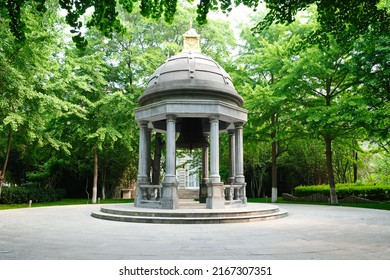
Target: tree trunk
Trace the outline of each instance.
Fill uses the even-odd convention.
[[[11,149],[12,140],[13,136],[12,129],[10,126],[8,129],[8,135],[7,150],[4,163],[3,168],[4,169],[0,170],[0,196],[1,198],[2,186],[3,180],[4,180],[7,168],[9,157]]]
[[[273,203],[277,202],[277,160],[277,143],[278,142],[274,141],[272,143],[272,165],[271,169],[272,177],[272,191],[271,200]]]
[[[93,204],[97,203],[97,192],[98,174],[98,155],[97,148],[95,148],[93,149],[94,157],[94,163],[93,180],[92,198],[92,202]]]
[[[85,191],[87,195],[87,200],[89,203],[89,198],[90,196],[88,190],[89,180],[88,176],[87,176],[85,188]]]
[[[324,138],[326,149],[326,159],[328,174],[330,189],[330,196],[331,204],[338,204],[335,181],[334,176],[333,166],[332,157],[332,140],[330,136],[326,135]]]
[[[255,181],[254,174],[253,170],[251,171],[250,180],[250,188],[252,197],[256,197],[256,185]],[[253,167],[251,168],[252,170],[253,168]]]
[[[258,188],[257,197],[261,197],[261,193],[263,186],[263,174],[264,174],[263,170],[261,170],[260,177],[258,180]]]
[[[357,172],[358,174],[358,168],[357,164],[358,158],[358,152],[354,151],[353,153],[354,153],[353,171],[353,182],[356,183],[358,175]]]
[[[10,153],[12,141],[13,135],[11,127],[9,127],[8,131],[8,135],[7,150],[3,167],[2,171],[0,175],[0,179],[4,179],[5,177],[7,167]]]
[[[278,147],[278,143],[276,139],[276,130],[277,129],[273,130],[271,134],[272,142],[272,153],[271,174],[272,179],[271,187],[272,185],[271,198],[271,202],[273,203],[277,202],[277,195],[278,197],[277,188],[277,167]],[[271,116],[271,122],[274,127],[278,121],[278,116],[279,115],[275,114]]]
[[[106,184],[107,172],[109,161],[108,156],[106,155],[103,168],[101,175],[102,177],[101,181],[102,187],[102,200],[105,200],[106,198]]]
[[[102,188],[102,200],[105,200],[106,198],[106,168],[104,168],[104,169],[101,175],[102,175],[102,182],[101,180]]]
[[[156,133],[155,138],[155,147],[154,154],[153,163],[152,170],[153,168],[152,175],[152,184],[154,185],[158,185],[160,184],[161,164],[161,154],[163,143],[162,137],[160,133]]]

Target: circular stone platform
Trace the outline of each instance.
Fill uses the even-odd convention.
[[[179,224],[207,224],[234,223],[253,222],[276,219],[284,217],[288,215],[287,211],[279,208],[277,205],[270,204],[250,203],[245,207],[222,209],[206,209],[204,203],[203,205],[196,202],[180,202],[180,208],[175,210],[155,209],[134,207],[134,204],[121,204],[105,206],[101,207],[100,211],[92,212],[91,216],[96,218],[115,221],[141,223]]]

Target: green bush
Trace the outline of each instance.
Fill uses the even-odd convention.
[[[338,198],[342,199],[352,195],[363,198],[373,200],[379,201],[390,200],[390,185],[373,185],[351,184],[336,184],[336,190]],[[314,194],[321,194],[330,197],[330,189],[329,185],[320,185],[318,186],[299,186],[294,189],[294,195],[299,197],[303,197],[308,196]]]
[[[47,189],[32,187],[16,186],[18,187],[3,187],[0,200],[0,203],[5,204],[17,204],[28,203],[30,199],[33,203],[41,202],[46,202],[57,201],[61,199],[65,196],[65,191],[62,189]]]

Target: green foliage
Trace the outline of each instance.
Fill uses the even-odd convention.
[[[390,185],[380,185],[346,184],[336,184],[336,190],[338,198],[345,198],[353,195],[359,197],[376,201],[384,201],[390,199]],[[320,185],[316,186],[299,186],[294,189],[294,195],[303,197],[314,194],[321,194],[329,197],[329,186],[325,185]]]
[[[329,44],[331,36],[336,38],[337,42],[344,45],[352,46],[355,40],[359,38],[362,33],[366,32],[375,26],[380,33],[385,34],[388,32],[388,28],[390,24],[390,13],[388,13],[388,7],[380,7],[381,0],[318,0],[294,0],[290,1],[276,0],[265,0],[266,6],[269,10],[266,16],[256,26],[255,30],[262,31],[274,23],[290,24],[294,21],[296,16],[299,11],[307,10],[309,6],[315,4],[317,8],[319,26],[306,37],[307,42],[314,43],[319,43],[323,46]]]
[[[296,180],[291,183],[295,185],[297,184],[312,185],[325,183],[327,179],[324,145],[317,139],[305,138],[307,139],[296,139],[290,142],[288,149],[281,157],[279,162],[281,166],[287,168],[292,172],[292,176]]]
[[[40,202],[49,202],[61,200],[65,196],[65,191],[62,189],[57,189],[47,188],[47,189],[32,187],[16,186],[14,187],[6,187],[2,189],[2,195],[0,199],[0,203],[5,204],[16,204],[27,203],[31,200],[33,203]]]
[[[37,186],[45,188],[45,189],[50,188],[54,188],[57,184],[63,174],[66,167],[68,163],[63,159],[53,156],[53,157],[44,162],[42,165],[36,167],[36,170],[31,171],[26,173],[26,177],[28,181],[26,185]]]
[[[325,43],[329,42],[329,35],[336,37],[339,42],[352,44],[355,39],[359,38],[361,33],[365,32],[374,26],[380,33],[385,34],[390,23],[390,16],[387,10],[389,6],[379,0],[351,0],[347,1],[341,0],[293,0],[289,1],[277,0],[237,0],[233,1],[227,0],[201,0],[197,6],[197,22],[203,26],[207,21],[207,16],[210,11],[221,10],[224,14],[232,11],[233,7],[242,4],[256,10],[261,2],[265,2],[268,12],[258,23],[255,29],[260,32],[274,23],[291,24],[299,11],[307,10],[310,5],[316,4],[318,11],[319,28],[315,30],[307,37],[309,41]],[[91,0],[55,0],[62,8],[67,11],[66,22],[72,28],[73,40],[80,49],[87,47],[87,41],[82,35],[83,22],[82,17],[90,8],[94,8],[91,18],[87,23],[87,27],[94,27],[107,37],[111,37],[113,33],[123,31],[122,21],[118,18],[120,8],[130,14],[138,4],[142,16],[156,20],[163,16],[165,21],[171,25],[177,12],[178,0],[119,0],[119,6],[116,1],[108,0],[95,1]],[[26,35],[26,22],[22,15],[25,8],[29,5],[34,6],[34,10],[40,13],[44,13],[49,0],[1,0],[0,5],[1,17],[9,19],[9,28],[19,42],[24,42]],[[194,0],[188,0],[191,4]]]
[[[14,1],[0,1],[0,166],[4,165],[8,139],[12,138],[11,152],[6,180],[15,183],[27,179],[28,183],[43,186],[55,186],[62,177],[70,177],[78,183],[66,185],[83,190],[92,173],[92,150],[97,149],[99,153],[100,184],[110,189],[120,185],[124,177],[128,183],[135,180],[137,167],[138,127],[134,120],[134,111],[137,101],[149,76],[167,57],[180,51],[181,35],[188,30],[188,20],[195,17],[196,7],[181,9],[175,1],[120,1],[118,6],[115,1],[32,0]],[[369,140],[375,147],[378,157],[372,161],[377,168],[365,176],[364,154],[358,159],[360,179],[373,182],[389,180],[388,161],[378,159],[389,147],[390,108],[389,103],[389,35],[382,31],[387,19],[382,14],[390,7],[383,1],[377,6],[378,1],[336,1],[320,0],[319,7],[320,23],[316,24],[312,19],[303,23],[298,20],[288,25],[271,25],[261,33],[253,34],[249,27],[243,30],[244,45],[237,61],[232,62],[231,50],[237,46],[229,23],[209,19],[207,25],[201,26],[202,20],[193,24],[202,36],[202,51],[219,62],[231,75],[240,94],[244,97],[249,119],[245,127],[245,167],[249,189],[255,196],[264,195],[271,163],[270,142],[277,142],[278,164],[281,168],[280,181],[290,176],[295,178],[294,184],[320,184],[328,181],[324,165],[324,148],[318,140],[329,135],[333,142],[333,160],[338,182],[351,181],[351,175],[344,170],[353,164],[352,151],[364,152],[356,145]],[[291,23],[299,10],[306,9],[312,0],[279,1],[267,0],[275,21]],[[211,0],[199,2],[198,12],[204,15],[210,10],[220,9],[229,12],[233,6],[241,3],[256,8],[260,1],[225,1]],[[306,44],[303,39],[314,34],[327,37],[328,49]],[[76,49],[65,34],[65,21],[70,25],[81,49]],[[335,22],[335,30],[323,34],[326,18],[328,12],[330,21]],[[340,31],[343,37],[354,43],[352,51],[344,45],[338,44]],[[58,18],[59,2],[68,12],[66,19]],[[360,30],[358,38],[348,35],[356,31],[356,25]],[[355,4],[348,13],[340,14],[350,4]],[[95,11],[83,16],[90,6],[95,6]],[[90,28],[85,32],[80,32],[85,21]],[[378,18],[359,15],[369,15],[378,10]],[[266,15],[259,14],[253,19],[257,22]],[[221,176],[228,168],[221,164]],[[89,48],[85,48],[84,36],[89,41]],[[226,154],[221,140],[221,155]],[[352,19],[355,15],[360,17],[356,22]],[[370,29],[360,24],[367,23]]]

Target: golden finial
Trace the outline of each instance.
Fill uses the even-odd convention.
[[[190,20],[190,27],[188,31],[183,34],[183,51],[190,51],[197,52],[201,52],[200,47],[200,36],[192,26],[192,20]]]

